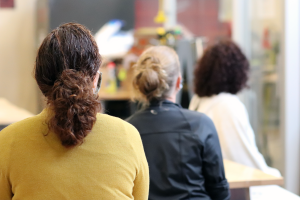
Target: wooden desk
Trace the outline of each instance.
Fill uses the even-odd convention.
[[[226,177],[230,186],[231,192],[231,200],[250,200],[249,188],[250,186],[273,185],[283,185],[284,181],[282,177],[276,177],[265,173],[257,169],[251,168],[231,161],[225,160],[224,159],[224,164]]]
[[[107,101],[114,101],[127,100],[131,100],[131,98],[132,96],[130,91],[122,90],[123,89],[119,90],[113,93],[103,92],[100,90],[99,94],[100,100]]]

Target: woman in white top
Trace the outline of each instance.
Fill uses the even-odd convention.
[[[266,163],[263,156],[258,150],[256,145],[254,133],[249,121],[246,108],[236,95],[240,91],[245,87],[248,79],[249,64],[245,56],[237,45],[231,41],[225,40],[210,46],[206,49],[195,70],[195,78],[194,82],[196,95],[192,98],[189,109],[198,111],[206,114],[212,119],[216,127],[219,136],[222,152],[224,158],[244,165],[260,169],[266,173],[271,174],[276,176],[280,176],[280,172],[276,169],[269,167]]]

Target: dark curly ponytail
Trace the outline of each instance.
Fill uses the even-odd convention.
[[[40,89],[47,99],[47,103],[49,107],[54,113],[47,123],[50,129],[58,135],[63,145],[67,147],[74,146],[83,142],[84,139],[91,130],[96,120],[96,115],[100,108],[100,102],[97,94],[93,94],[93,82],[101,63],[101,58],[96,44],[89,30],[80,24],[72,23],[62,25],[54,30],[45,38],[38,51],[35,67],[35,78]]]

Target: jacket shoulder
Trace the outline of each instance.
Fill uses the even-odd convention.
[[[206,137],[211,134],[215,134],[216,132],[215,126],[212,120],[205,114],[200,112],[188,110],[186,109],[182,109],[181,111],[184,116],[186,120],[189,124],[191,128],[191,131],[202,137]]]
[[[138,111],[130,116],[126,119],[125,120],[126,122],[134,126],[135,128],[136,126],[136,125],[141,123],[141,117],[143,114],[144,113],[145,115],[144,110],[139,110],[141,111]]]
[[[187,109],[181,109],[181,111],[185,117],[186,117],[187,121],[198,121],[198,123],[212,123],[212,120],[205,114],[201,112],[189,110]]]

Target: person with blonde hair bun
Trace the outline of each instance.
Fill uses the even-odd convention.
[[[201,200],[230,200],[230,195],[228,183],[225,177],[223,162],[219,141],[217,132],[212,121],[204,114],[184,109],[179,105],[175,103],[177,93],[181,87],[181,81],[180,66],[177,54],[173,49],[165,46],[154,46],[144,51],[134,67],[135,73],[133,83],[135,91],[135,99],[143,104],[143,108],[130,117],[127,121],[137,128],[141,136],[147,160],[149,165],[150,177],[150,183],[149,200],[190,200],[194,199]]]

